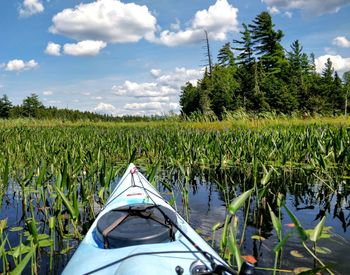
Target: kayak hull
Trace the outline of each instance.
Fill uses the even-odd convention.
[[[200,260],[210,268],[210,263],[193,245],[183,234],[185,234],[202,250],[210,254],[215,259],[217,263],[226,265],[219,256],[189,225],[159,194],[156,189],[152,186],[142,174],[138,172],[134,165],[130,164],[126,172],[112,193],[105,206],[96,219],[65,268],[62,274],[176,274],[176,269],[179,268],[183,269],[183,274],[191,274],[190,270],[193,263]],[[180,229],[175,234],[175,240],[161,243],[128,246],[120,248],[105,249],[103,244],[96,236],[96,228],[98,220],[107,212],[119,207],[141,203],[154,204],[168,208],[176,213],[177,225]]]

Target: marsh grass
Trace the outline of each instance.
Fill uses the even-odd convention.
[[[271,194],[271,179],[295,169],[306,175],[312,175],[324,182],[327,190],[334,193],[338,187],[336,178],[346,178],[350,169],[350,121],[342,118],[303,119],[293,118],[259,118],[254,120],[244,117],[239,120],[228,119],[222,122],[181,122],[175,119],[167,121],[124,123],[93,122],[80,121],[76,122],[23,120],[0,121],[0,204],[11,200],[17,203],[22,215],[14,224],[8,224],[2,216],[0,235],[1,239],[2,271],[22,271],[30,265],[31,273],[37,273],[43,258],[49,259],[48,272],[55,272],[55,258],[59,255],[69,255],[82,238],[96,216],[96,206],[102,206],[109,195],[110,187],[131,161],[142,168],[155,186],[161,172],[174,173],[180,192],[185,218],[190,221],[189,203],[189,191],[194,184],[193,179],[198,169],[209,169],[220,175],[227,169],[238,168],[244,175],[234,181],[218,176],[217,181],[228,210],[223,226],[219,249],[222,254],[240,267],[240,249],[245,240],[245,233],[249,215],[253,211],[256,226],[263,224],[265,216],[258,213],[267,210],[267,203],[278,207],[278,214],[271,220],[280,219],[281,204],[277,203],[277,197]],[[248,190],[250,194],[238,205],[244,209],[244,215],[239,219],[232,207],[232,199]],[[9,230],[21,225],[20,242],[11,243],[8,238]],[[170,201],[177,203],[172,184],[163,182],[168,191],[174,196]],[[275,271],[278,267],[282,246],[276,252]],[[242,226],[243,234],[238,242],[238,226]],[[283,244],[284,239],[278,231],[278,242]],[[275,186],[276,193],[284,186]],[[247,178],[252,178],[252,184],[246,182]],[[214,234],[219,226],[215,226]]]

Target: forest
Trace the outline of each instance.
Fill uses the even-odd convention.
[[[315,58],[314,53],[306,54],[300,41],[296,40],[290,45],[290,49],[284,49],[281,42],[284,35],[282,30],[276,30],[270,14],[262,11],[250,24],[242,24],[242,29],[240,39],[224,44],[219,51],[216,64],[211,63],[210,49],[208,42],[207,51],[208,65],[203,76],[196,85],[188,82],[182,89],[180,98],[181,114],[188,116],[206,116],[223,119],[228,112],[242,110],[251,113],[271,112],[279,114],[287,114],[298,113],[303,116],[318,114],[325,115],[337,115],[348,112],[347,99],[350,88],[350,72],[344,72],[342,79],[334,69],[330,59],[325,63],[321,73],[316,73]]]

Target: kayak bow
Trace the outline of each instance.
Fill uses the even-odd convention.
[[[160,195],[157,191],[137,169],[134,165],[130,164],[127,170],[115,188],[101,211],[65,268],[62,274],[236,274],[220,257],[190,226]]]

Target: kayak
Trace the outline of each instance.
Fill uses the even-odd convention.
[[[198,235],[195,231],[161,196],[158,192],[138,170],[134,164],[130,164],[125,173],[111,194],[106,203],[65,268],[62,274],[202,274],[236,274],[214,250],[209,244]]]

